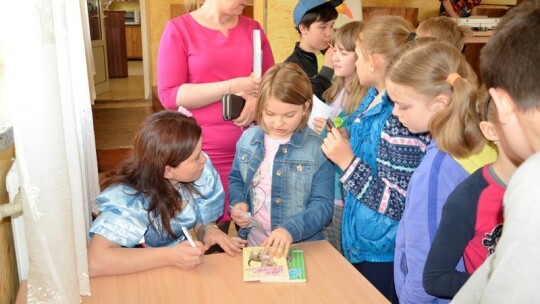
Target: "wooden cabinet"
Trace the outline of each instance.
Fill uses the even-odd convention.
[[[107,53],[107,59],[109,74],[109,78],[123,78],[128,76],[127,60],[126,55],[126,48],[125,19],[125,11],[106,11],[105,13],[106,17],[105,22],[106,35]]]
[[[126,42],[127,58],[130,59],[142,59],[142,46],[141,29],[140,25],[125,25],[126,38]]]

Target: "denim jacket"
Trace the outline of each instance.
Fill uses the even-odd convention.
[[[271,230],[281,226],[291,234],[293,242],[319,240],[324,238],[322,229],[332,217],[333,209],[334,183],[334,169],[332,164],[324,155],[321,150],[322,140],[320,136],[307,127],[299,131],[294,132],[289,142],[281,145],[276,153],[273,164],[271,195]],[[229,190],[230,204],[233,206],[241,202],[247,202],[249,212],[253,209],[252,202],[253,193],[251,185],[252,180],[264,157],[264,132],[261,128],[256,126],[245,131],[237,144],[235,157],[229,179]],[[249,233],[249,229],[240,229],[238,235],[245,239]]]

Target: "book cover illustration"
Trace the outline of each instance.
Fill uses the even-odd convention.
[[[289,269],[289,280],[296,282],[306,282],[306,271],[305,267],[304,254],[303,250],[299,249],[291,249],[287,260]]]
[[[263,247],[245,247],[243,250],[243,273],[244,281],[278,282],[306,282],[305,266],[303,250],[296,249],[292,249],[289,251],[289,255],[281,257],[273,257],[267,253]]]

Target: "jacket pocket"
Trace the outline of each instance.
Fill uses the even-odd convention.
[[[257,170],[257,168],[254,168],[253,160],[255,159],[255,156],[251,151],[247,150],[241,150],[239,153],[237,160],[239,165],[240,174],[241,174],[243,180],[246,181],[248,177],[248,173]]]
[[[289,201],[291,205],[290,209],[293,215],[305,210],[305,204],[309,198],[311,191],[312,182],[314,173],[314,165],[310,162],[291,162],[286,165],[287,171],[287,175],[286,186],[288,190]],[[279,172],[276,172],[277,175]]]

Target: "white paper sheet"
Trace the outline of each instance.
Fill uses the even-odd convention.
[[[254,30],[253,31],[253,73],[255,77],[260,78],[262,75],[262,54],[261,39],[261,35],[260,30],[256,29]]]
[[[308,120],[308,126],[312,129],[314,129],[313,122],[315,117],[320,117],[329,118],[333,108],[322,101],[315,95],[313,95],[313,105],[312,110],[310,116]]]

